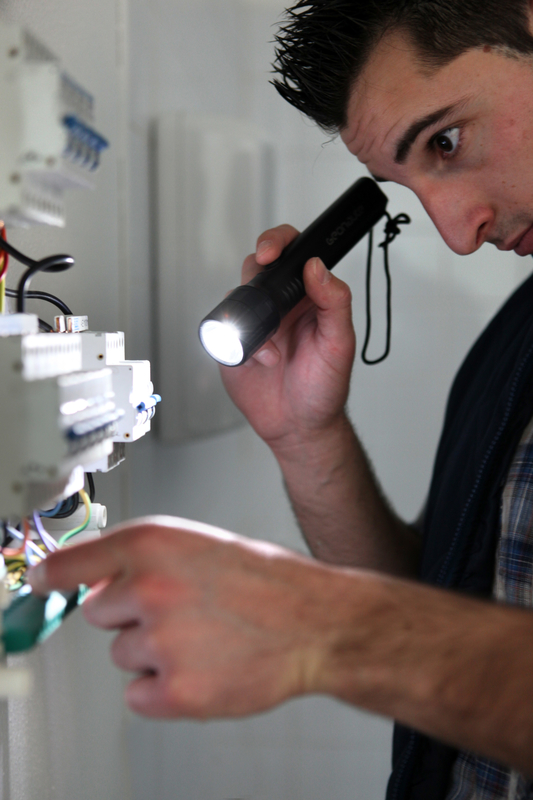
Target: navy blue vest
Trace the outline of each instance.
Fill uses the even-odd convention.
[[[494,574],[495,554],[499,532],[501,493],[513,455],[523,432],[533,414],[533,275],[511,297],[490,323],[469,352],[452,386],[434,468],[424,524],[424,542],[420,578],[424,582],[484,597],[491,596]],[[397,724],[393,742],[393,770],[387,792],[387,800],[444,800],[448,792],[456,750]]]

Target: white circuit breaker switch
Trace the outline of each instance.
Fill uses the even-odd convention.
[[[125,441],[120,442],[114,441],[112,452],[89,464],[85,465],[85,470],[88,472],[96,472],[107,473],[116,467],[125,460]]]
[[[119,421],[115,443],[135,441],[150,430],[150,422],[154,415],[156,406],[161,398],[155,394],[151,378],[150,362],[146,360],[125,361],[124,332],[102,332],[86,331],[81,335],[82,347],[82,366],[83,370],[106,366],[111,367],[113,374],[113,386],[115,393],[115,401],[118,407],[124,410],[124,415]],[[102,469],[101,463],[99,471],[108,471],[109,467]]]
[[[20,374],[24,381],[32,381],[78,371],[82,369],[82,354],[81,341],[79,335],[65,337],[39,333],[33,334],[0,336],[0,362],[3,372],[3,381],[7,378],[6,370],[10,373]],[[26,325],[26,318],[32,318],[34,315],[0,315],[0,328],[5,320],[15,316],[22,325]]]
[[[125,348],[124,333],[120,331],[113,332],[85,331],[82,337],[82,369],[89,370],[115,365],[125,360]]]
[[[8,225],[26,226],[34,224],[65,225],[63,194],[70,188],[92,188],[91,172],[98,166],[102,150],[107,147],[107,142],[93,127],[93,97],[64,72],[58,58],[41,42],[23,27],[2,22],[0,26],[0,107],[8,112],[0,115],[0,214]]]
[[[13,336],[19,336],[39,333],[38,317],[34,314],[18,313],[13,314],[0,314],[0,337]]]
[[[110,367],[113,373],[113,384],[117,406],[125,410],[124,416],[117,423],[117,434],[114,441],[135,441],[147,433],[150,429],[150,422],[155,412],[155,408],[161,397],[155,395],[150,375],[150,361],[125,361]]]
[[[114,402],[113,377],[110,368],[81,373],[81,334],[64,335],[54,334],[25,335],[0,338],[0,368],[2,375],[0,386],[0,405],[3,410],[0,426],[3,452],[10,455],[0,462],[0,517],[21,516],[55,498],[66,496],[67,488],[72,490],[73,478],[85,465],[108,456],[112,451],[117,422],[122,413]]]
[[[31,382],[23,382],[19,387],[19,403],[18,412],[11,412],[11,431],[2,436],[3,441],[17,437],[16,455],[11,465],[12,482],[3,489],[14,497],[19,496],[21,505],[29,506],[24,513],[33,508],[42,506],[43,498],[38,496],[39,486],[53,484],[64,477],[69,478],[75,466],[82,466],[110,453],[117,420],[119,415],[113,399],[112,377],[108,369],[89,373],[82,372]]]

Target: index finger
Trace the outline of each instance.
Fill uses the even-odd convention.
[[[72,590],[83,584],[91,587],[103,579],[115,577],[123,570],[118,550],[113,536],[106,537],[66,548],[55,552],[27,572],[27,580],[36,594],[45,595],[55,589],[60,590]]]
[[[264,267],[279,257],[281,253],[294,238],[298,235],[298,232],[292,225],[284,224],[261,233],[257,240],[256,253],[248,256],[243,263],[242,274],[242,284],[248,283]]]
[[[274,228],[267,230],[258,237],[256,248],[256,259],[258,263],[264,266],[270,263],[277,258],[278,258],[284,248],[298,235],[298,231],[292,226],[288,224],[283,224]]]

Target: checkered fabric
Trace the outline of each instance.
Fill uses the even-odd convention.
[[[496,600],[526,607],[533,607],[533,419],[524,432],[513,459],[502,494],[500,538],[496,555],[495,581],[493,594]],[[492,761],[463,751],[458,757],[454,767],[452,788],[446,800],[533,800],[533,781]]]

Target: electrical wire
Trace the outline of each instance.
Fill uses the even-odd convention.
[[[79,492],[74,494],[48,512],[39,511],[41,517],[52,517],[58,519],[66,518],[74,514],[79,506],[80,500]],[[87,480],[89,497],[92,504],[94,502],[96,493],[94,479],[92,473],[85,473],[85,475]]]
[[[25,309],[25,299],[27,288],[33,276],[40,271],[49,272],[60,272],[68,269],[74,265],[74,259],[66,255],[58,255],[43,259],[27,269],[20,279],[17,289],[17,312],[23,313]],[[0,248],[2,244],[0,241]]]
[[[8,531],[11,534],[23,539],[22,545],[18,548],[2,548],[2,555],[9,557],[14,557],[23,555],[26,549],[26,545],[29,539],[30,529],[28,518],[24,518],[23,523],[23,533],[17,532],[16,534],[12,533],[17,529],[7,527]]]
[[[44,552],[29,538],[26,543],[27,547],[32,550],[32,552],[44,559],[46,556]],[[17,529],[7,525],[7,529],[9,533],[12,537],[22,539],[24,538],[24,534],[17,530]],[[7,557],[11,560],[22,560],[22,558],[15,556],[10,556],[7,553]],[[5,555],[6,551],[4,548],[3,552]]]
[[[89,473],[85,473],[87,480],[89,491],[89,496],[91,503],[94,503],[96,494],[94,479],[92,473],[88,472]]]
[[[8,546],[13,537],[8,533],[8,524],[6,520],[2,520],[3,536],[2,543],[0,547],[0,554],[4,548]]]
[[[72,315],[72,311],[66,303],[56,296],[48,292],[37,290],[33,290],[25,292],[26,299],[34,299],[48,302],[54,305],[66,315]],[[15,298],[18,297],[18,293],[16,289],[5,288],[5,292],[6,296]]]
[[[30,540],[28,540],[25,545],[25,556],[28,566],[33,566],[39,563],[47,556],[40,550],[38,560],[33,552],[34,548],[38,550],[40,549],[34,545],[34,543]]]
[[[40,271],[56,273],[66,270],[72,267],[75,263],[74,259],[69,255],[59,254],[43,258],[39,260],[35,260],[22,253],[4,239],[0,237],[0,250],[10,255],[16,260],[28,267],[20,279],[17,289],[17,312],[23,313],[25,309],[26,292],[30,282],[34,275]]]
[[[38,511],[33,511],[33,519],[35,528],[45,547],[49,552],[53,552],[58,549],[58,545],[54,538],[46,531],[43,525]]]
[[[2,267],[0,271],[0,280],[4,279],[7,273],[8,268],[9,264],[9,253],[4,249],[3,251]],[[0,231],[0,236],[5,243],[6,241],[6,231],[4,223],[2,221]]]
[[[75,492],[75,494],[66,499],[61,505],[62,509],[53,515],[55,519],[61,519],[66,518],[74,514],[78,507],[80,501],[79,494]]]
[[[88,527],[91,515],[91,502],[87,493],[82,489],[79,493],[85,506],[86,512],[85,518],[82,524],[76,528],[62,535],[58,541],[59,546],[63,546],[72,537],[80,533]]]
[[[63,505],[63,501],[59,501],[52,509],[46,510],[39,510],[39,516],[47,518],[55,517],[56,513],[60,510]]]
[[[1,314],[5,313],[6,280],[9,261],[9,254],[3,250],[0,259],[0,312]],[[1,238],[5,241],[6,237],[5,225],[2,223],[0,234]]]

